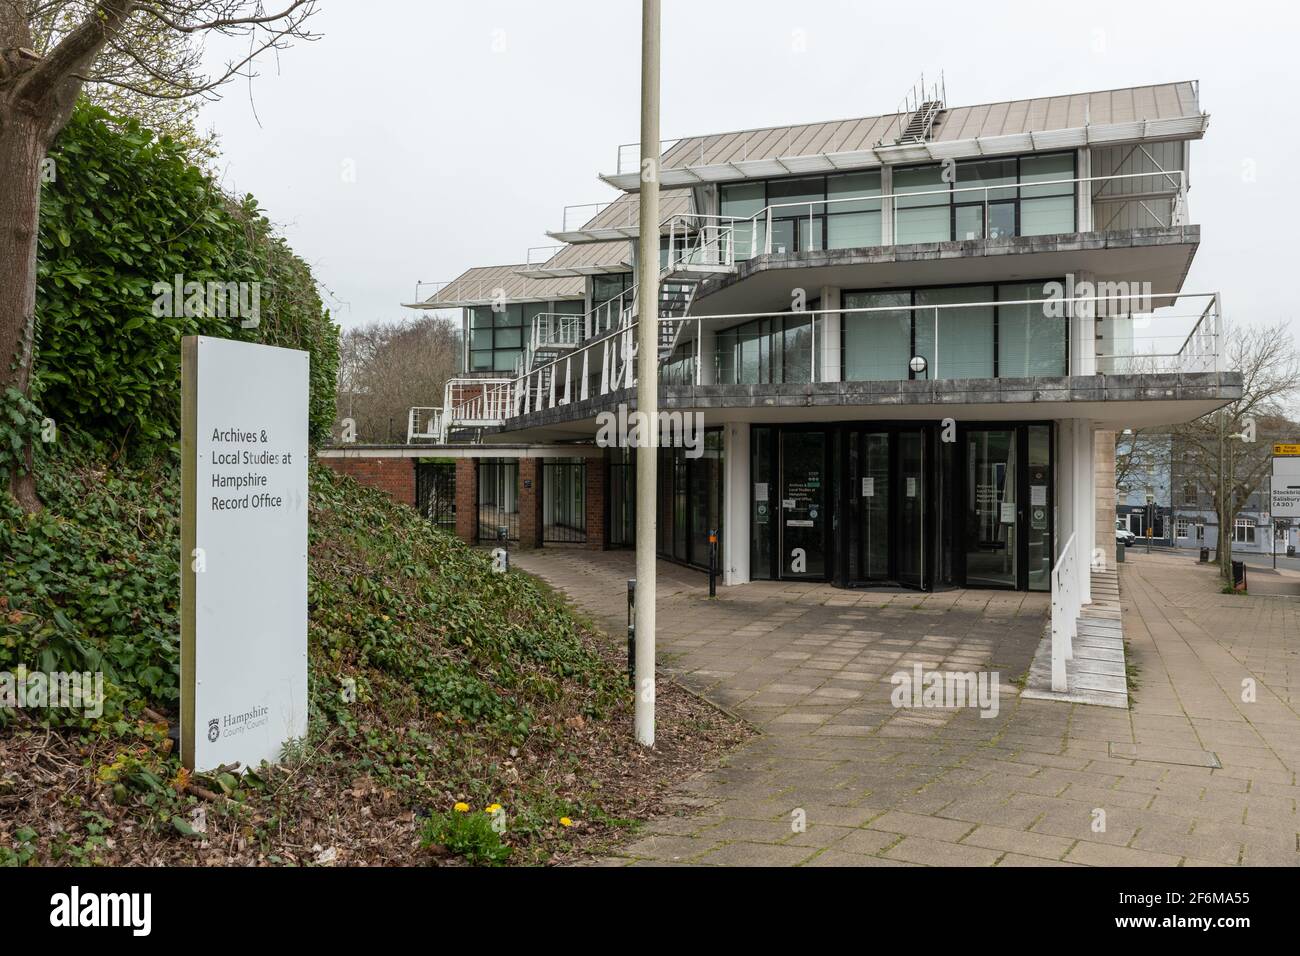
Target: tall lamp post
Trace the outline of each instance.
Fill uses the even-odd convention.
[[[642,425],[636,463],[636,558],[637,598],[635,608],[635,737],[642,746],[653,746],[655,737],[656,552],[658,348],[659,206],[660,0],[643,0],[640,159],[639,247],[638,251],[637,404]]]

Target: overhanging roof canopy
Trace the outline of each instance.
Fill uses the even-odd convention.
[[[1200,138],[1208,125],[1208,116],[1199,110],[1197,85],[1193,80],[1173,83],[946,109],[939,114],[929,140],[921,143],[894,145],[909,114],[895,114],[796,126],[776,127],[686,138],[671,143],[663,152],[660,186],[673,187],[874,167],[880,165],[1032,152],[1110,143]],[[600,178],[615,187],[632,192],[640,189],[639,168],[621,169]]]
[[[455,279],[442,285],[433,295],[423,301],[403,304],[407,308],[430,310],[487,305],[497,302],[526,302],[580,299],[585,298],[585,282],[580,276],[534,280],[519,273],[527,264],[514,264],[471,268]]]
[[[632,268],[630,261],[630,249],[627,240],[617,240],[598,243],[573,244],[565,246],[543,263],[531,263],[519,268],[519,274],[531,279],[573,277],[630,272]]]

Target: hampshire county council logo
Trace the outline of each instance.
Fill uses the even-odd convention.
[[[216,742],[220,735],[219,720],[215,718],[209,720],[208,731],[207,735],[210,742]]]

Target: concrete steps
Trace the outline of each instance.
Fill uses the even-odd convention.
[[[1082,608],[1078,621],[1077,634],[1073,642],[1073,658],[1067,662],[1067,692],[1053,692],[1051,682],[1051,637],[1049,624],[1035,655],[1022,696],[1027,698],[1082,703],[1128,709],[1126,665],[1118,574],[1116,570],[1093,570],[1090,577],[1091,602]]]

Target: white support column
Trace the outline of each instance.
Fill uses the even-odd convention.
[[[1072,375],[1094,375],[1110,370],[1098,366],[1097,353],[1097,338],[1096,303],[1070,303],[1070,371]],[[1079,295],[1080,285],[1087,294],[1095,294],[1095,276],[1091,273],[1079,273],[1074,275],[1074,287],[1069,290],[1071,295]],[[1108,351],[1103,342],[1103,351]]]
[[[722,550],[723,554],[723,584],[727,586],[750,583],[750,461],[750,425],[746,423],[728,423],[723,426],[724,454],[723,494],[724,506]]]
[[[842,317],[839,313],[826,315],[821,320],[818,335],[820,347],[818,382],[842,382],[841,332],[842,326]],[[841,290],[837,287],[826,287],[819,289],[820,309],[839,309],[841,305]]]
[[[882,226],[881,245],[886,246],[894,245],[893,200],[882,200],[882,214],[881,218]],[[891,196],[893,192],[892,173],[892,166],[887,164],[881,166],[881,196]]]
[[[1075,501],[1077,476],[1074,420],[1065,419],[1057,422],[1057,449],[1054,504],[1054,552],[1052,556],[1052,565],[1059,558],[1064,545],[1076,529]]]
[[[1090,232],[1094,228],[1092,204],[1092,195],[1095,189],[1095,184],[1088,182],[1082,182],[1078,184],[1078,198],[1076,214],[1077,218],[1077,232]],[[1086,146],[1078,149],[1077,154],[1077,178],[1085,179],[1091,176],[1091,148]]]
[[[716,363],[715,359],[716,343],[716,334],[714,330],[701,328],[699,333],[700,337],[699,353],[701,364],[699,379],[699,385],[711,385],[716,384]]]
[[[1092,423],[1081,419],[1074,422],[1075,471],[1074,506],[1074,532],[1079,551],[1079,576],[1080,600],[1082,604],[1090,603],[1090,574],[1094,551],[1095,499],[1093,474],[1094,462],[1094,448]]]

